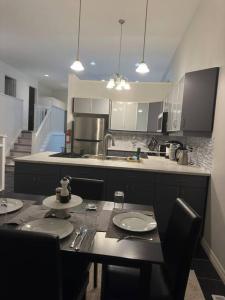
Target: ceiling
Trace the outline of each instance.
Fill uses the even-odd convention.
[[[145,0],[83,0],[82,7],[80,58],[85,66],[85,71],[79,75],[79,79],[96,80],[108,79],[111,74],[117,71],[117,65],[120,29],[118,22],[119,18],[125,18],[123,45],[121,66],[123,74],[131,81],[162,81],[164,75],[169,66],[172,57],[199,4],[200,0],[149,0],[149,13],[146,42],[146,61],[150,67],[150,74],[140,76],[135,71],[135,65],[141,58],[143,39]],[[78,10],[79,0],[0,0],[0,59],[9,64],[45,83],[49,87],[61,89],[66,87],[69,69],[76,55]],[[97,62],[95,66],[89,64],[93,61]],[[49,73],[48,78],[42,76]]]

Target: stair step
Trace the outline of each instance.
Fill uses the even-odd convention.
[[[21,138],[30,138],[31,140],[32,136],[32,132],[23,132],[22,130],[21,134]]]
[[[11,156],[14,157],[18,157],[27,156],[31,154],[29,151],[20,151],[22,150],[19,151],[11,150],[10,153]]]
[[[10,165],[15,164],[13,157],[9,156],[7,157],[6,158],[6,165]]]
[[[9,173],[13,173],[15,169],[15,165],[5,165],[5,171]]]
[[[25,138],[19,137],[18,139],[18,143],[21,144],[31,145],[32,143],[32,139],[30,138]]]
[[[25,144],[15,143],[14,145],[14,149],[12,150],[19,151],[24,151],[31,152],[31,145],[27,144]]]

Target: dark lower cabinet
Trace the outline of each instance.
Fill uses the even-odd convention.
[[[161,174],[156,174],[156,189],[154,206],[158,224],[159,231],[162,238],[166,231],[168,223],[173,207],[175,200],[177,197],[181,198],[195,210],[203,219],[203,224],[204,222],[207,196],[208,186],[208,177],[204,176],[183,175]]]
[[[204,220],[208,186],[208,176],[179,175],[168,173],[160,173],[131,170],[114,169],[93,167],[72,166],[59,165],[15,162],[15,192],[48,195],[55,193],[55,189],[59,184],[60,179],[64,176],[68,175],[74,177],[78,177],[104,180],[105,186],[104,197],[105,201],[113,201],[115,191],[124,191],[125,195],[125,202],[150,205],[154,206],[159,231],[162,237],[166,230],[167,226],[173,207],[176,197],[184,199]]]
[[[107,201],[113,201],[114,197],[114,192],[119,190],[125,192],[125,202],[132,203],[151,205],[153,205],[154,195],[154,178],[153,173],[147,172],[130,171],[124,170],[114,170],[110,169],[112,170],[108,170],[107,185]]]
[[[58,167],[53,165],[28,164],[24,163],[16,163],[14,178],[14,191],[20,193],[38,194],[43,195],[50,195],[55,193],[55,190],[58,185],[60,178],[60,171]]]

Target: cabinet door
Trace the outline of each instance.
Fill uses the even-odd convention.
[[[185,74],[184,93],[183,99],[182,116],[182,127],[183,131],[202,132],[211,132],[213,127],[214,114],[214,110],[216,98],[217,87],[219,68],[211,68],[213,69],[202,70]]]
[[[92,111],[92,101],[91,99],[81,98],[76,98],[74,104],[74,111],[77,113],[91,113]]]
[[[92,113],[95,114],[109,114],[109,99],[92,99]]]
[[[156,102],[154,103],[150,103],[149,106],[148,124],[148,131],[151,132],[157,132],[158,126],[158,118],[159,114],[163,112],[163,102]]]
[[[176,130],[179,131],[181,130],[181,121],[182,107],[183,101],[184,85],[184,77],[179,81],[178,86],[178,96],[177,103],[176,120]]]
[[[124,130],[133,131],[137,130],[136,129],[137,119],[137,103],[127,102],[126,101],[125,105],[124,126]]]
[[[124,130],[124,125],[125,107],[125,102],[122,102],[112,101],[112,105],[111,120],[111,129],[116,130]]]
[[[125,202],[129,202],[128,195],[128,183],[126,179],[126,176],[124,176],[124,172],[122,171],[112,170],[108,170],[107,183],[107,195],[106,200],[109,201],[114,201],[114,195],[115,191],[123,191],[125,195]]]
[[[141,131],[146,132],[147,130],[148,122],[149,104],[150,103],[138,103],[137,108],[137,120],[136,129],[137,131]]]
[[[36,164],[17,163],[15,167],[14,184],[14,192],[34,194],[47,195],[54,194],[57,186],[59,186],[60,176],[60,171],[59,166],[46,165]]]
[[[180,187],[179,196],[186,202],[202,217],[204,217],[205,211],[206,200],[207,194],[207,190],[206,188],[187,186],[183,186],[181,185]]]
[[[172,91],[172,112],[171,119],[172,117],[171,124],[171,131],[177,131],[177,114],[178,98],[178,83],[175,83]]]
[[[154,178],[152,174],[148,173],[140,173],[134,172],[137,174],[131,174],[127,176],[126,176],[128,184],[128,195],[129,203],[137,204],[152,205],[153,205],[154,200],[155,196],[155,187],[153,179]]]
[[[172,131],[172,91],[171,91],[168,96],[167,98],[168,114],[167,127],[167,131]]]

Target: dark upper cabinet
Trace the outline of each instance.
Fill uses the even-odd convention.
[[[211,133],[213,128],[214,114],[217,90],[218,78],[219,72],[219,68],[214,68],[208,69],[187,73],[185,75],[184,89],[183,98],[182,113],[181,124],[181,130],[183,130],[184,134],[188,132],[197,133]]]
[[[149,107],[148,122],[148,132],[157,132],[158,126],[158,118],[159,114],[163,112],[163,102],[156,102],[154,103],[149,103]]]

